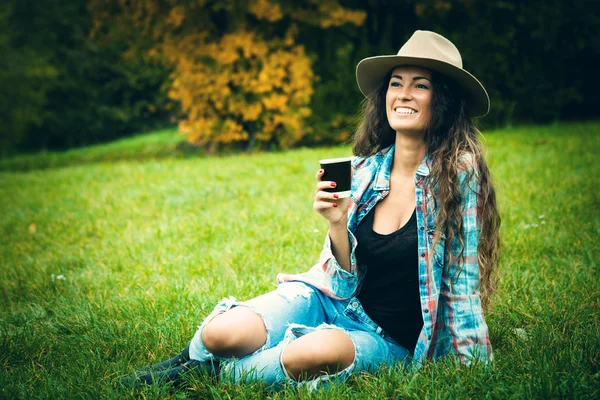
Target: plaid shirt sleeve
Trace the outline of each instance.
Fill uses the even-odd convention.
[[[356,290],[358,281],[357,278],[357,264],[355,252],[357,245],[357,240],[349,230],[348,232],[351,250],[350,257],[351,266],[349,272],[343,269],[336,259],[332,252],[330,238],[328,233],[319,260],[319,265],[324,273],[324,276],[327,280],[328,286],[332,291],[327,294],[331,297],[339,299],[346,299],[352,297]]]
[[[451,338],[451,347],[462,363],[469,364],[476,359],[487,362],[492,360],[492,350],[489,338],[488,329],[484,319],[479,289],[478,245],[480,231],[478,209],[478,175],[472,167],[469,171],[463,171],[459,177],[462,195],[462,213],[464,232],[464,255],[460,258],[460,243],[452,243],[451,250],[454,256],[454,260],[442,277],[441,294],[440,300],[444,303],[444,321],[449,330]]]
[[[331,241],[328,233],[318,262],[308,271],[301,274],[291,274],[279,273],[276,280],[280,283],[292,281],[301,281],[309,284],[317,288],[330,297],[337,299],[346,299],[352,297],[356,291],[358,286],[358,277],[355,250],[357,246],[357,240],[349,230],[348,232],[351,248],[351,268],[350,272],[343,269],[337,261],[334,256],[331,249]]]

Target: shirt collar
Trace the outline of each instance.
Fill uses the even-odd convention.
[[[419,175],[424,176],[428,176],[430,173],[430,169],[428,161],[428,157],[427,154],[426,154],[421,163],[417,169],[416,174]]]
[[[389,190],[390,173],[394,157],[394,153],[395,145],[391,145],[390,147],[382,150],[377,154],[379,166],[375,174],[373,189],[379,191]],[[419,178],[416,176],[428,176],[430,172],[430,168],[428,164],[428,158],[426,154],[417,169],[415,179]]]

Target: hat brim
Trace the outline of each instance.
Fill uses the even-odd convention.
[[[436,59],[390,55],[391,56],[379,56],[366,58],[359,62],[356,69],[356,77],[359,88],[366,97],[373,91],[393,68],[403,65],[409,65],[423,67],[441,73],[454,80],[463,90],[463,94],[465,98],[467,111],[470,117],[483,117],[489,112],[490,102],[487,92],[481,83],[471,74],[467,71],[445,62]]]

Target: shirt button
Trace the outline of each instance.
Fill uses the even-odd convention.
[[[422,226],[419,228],[422,232],[424,229],[424,227]]]
[[[352,302],[351,305],[352,307],[356,309],[357,307],[358,309],[358,302],[354,301],[356,302]]]
[[[425,313],[429,313],[429,309],[425,309],[424,311]]]
[[[425,253],[422,253],[421,256],[423,258],[425,258]]]
[[[431,340],[432,336],[430,334],[428,337],[428,340]]]

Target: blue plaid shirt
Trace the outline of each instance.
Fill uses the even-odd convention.
[[[413,355],[413,360],[420,366],[425,359],[436,359],[449,354],[455,354],[466,365],[476,358],[486,362],[492,359],[492,350],[482,308],[479,290],[479,274],[477,252],[479,237],[478,179],[476,172],[468,183],[469,170],[462,171],[459,176],[461,191],[464,234],[464,256],[459,258],[460,248],[458,240],[447,250],[443,238],[433,250],[434,220],[437,212],[430,190],[425,183],[430,171],[426,156],[419,166],[414,179],[416,187],[416,213],[418,228],[419,280],[421,307],[424,324]],[[330,238],[328,234],[318,263],[304,274],[280,274],[276,277],[279,283],[289,281],[302,281],[314,286],[332,298],[346,299],[356,295],[359,290],[365,267],[357,264],[355,253],[357,242],[354,233],[362,218],[389,193],[390,174],[394,153],[394,145],[369,157],[356,157],[353,162],[354,170],[348,216],[348,232],[351,248],[351,267],[350,272],[344,270],[332,254]],[[448,265],[447,251],[451,251],[456,258],[452,265]],[[467,155],[463,159],[468,162],[471,156]]]

